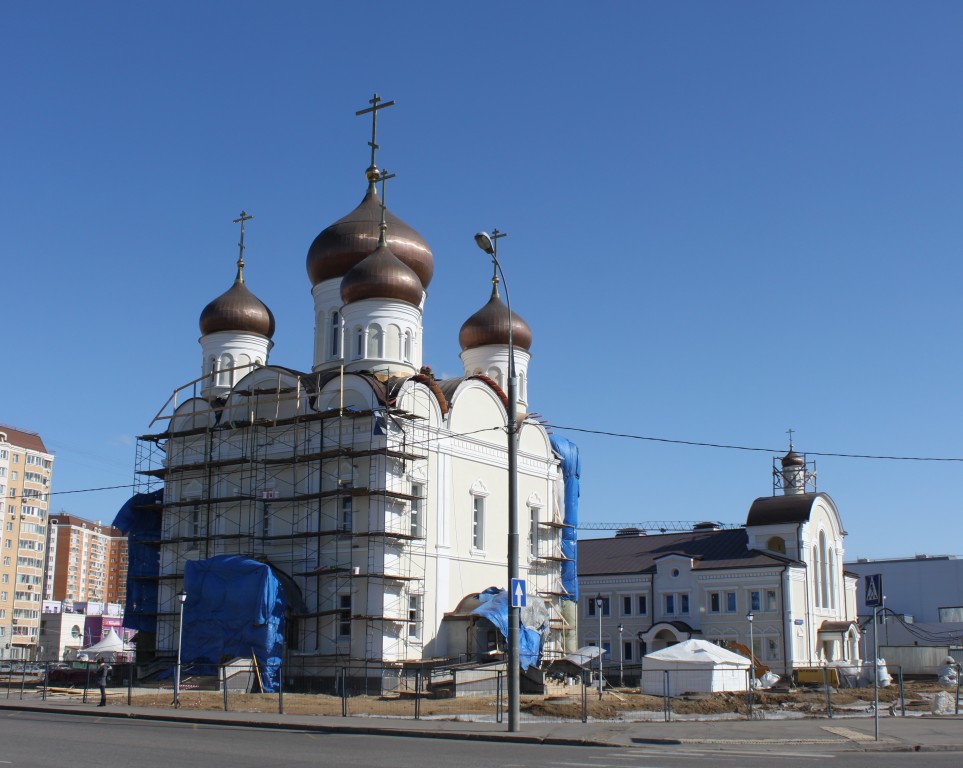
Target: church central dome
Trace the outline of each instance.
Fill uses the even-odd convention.
[[[202,335],[223,331],[247,332],[263,336],[269,339],[273,336],[275,329],[275,319],[269,308],[248,289],[239,275],[230,289],[209,303],[201,313],[199,321],[200,330]]]
[[[313,286],[330,279],[344,277],[350,270],[375,251],[378,246],[382,204],[375,187],[371,184],[365,197],[357,208],[322,231],[312,243],[307,254],[306,269]],[[393,254],[415,272],[423,287],[426,291],[433,275],[433,256],[427,243],[415,230],[387,210],[385,216],[388,231],[387,244]]]

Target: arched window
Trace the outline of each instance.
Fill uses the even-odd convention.
[[[238,358],[237,365],[242,368],[237,374],[242,377],[251,372],[251,358],[245,354],[241,354]]]
[[[216,382],[217,365],[217,360],[215,356],[210,356],[208,359],[205,373],[210,376],[210,383],[213,384]]]
[[[767,543],[767,549],[770,551],[781,554],[786,554],[786,549],[785,541],[782,537],[776,536],[772,536]]]
[[[404,332],[403,349],[403,359],[410,362],[412,358],[412,335],[409,329]]]
[[[396,325],[392,324],[388,326],[386,334],[386,358],[393,360],[398,360],[401,356],[401,329]]]
[[[233,382],[233,371],[229,370],[233,367],[233,357],[229,354],[226,353],[221,356],[219,369],[218,384],[224,386],[231,386]]]
[[[824,607],[830,607],[830,602],[829,596],[830,582],[828,567],[828,555],[827,551],[825,531],[820,531],[819,538],[819,566],[821,593],[821,605]]]
[[[333,359],[339,357],[340,353],[340,313],[337,311],[333,311],[330,316],[329,341],[329,356]]]
[[[502,378],[500,369],[494,366],[489,368],[487,375],[501,387],[502,387]]]
[[[369,327],[367,335],[367,358],[384,358],[384,336],[380,326],[374,324]]]
[[[363,357],[364,353],[364,345],[365,337],[364,330],[360,327],[356,327],[355,332],[355,337],[356,341],[355,348],[355,359],[359,359]]]
[[[828,561],[829,575],[829,607],[835,609],[837,605],[837,588],[836,565],[835,551],[830,548]]]
[[[821,599],[821,578],[818,555],[818,547],[813,545],[812,550],[811,567],[813,575],[814,593],[814,602],[816,607],[822,606]]]

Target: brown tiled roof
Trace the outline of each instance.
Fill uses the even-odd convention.
[[[765,567],[784,564],[792,561],[776,555],[748,549],[745,528],[711,531],[695,531],[654,535],[580,540],[578,544],[578,576],[627,573],[655,573],[657,560],[669,554],[679,554],[696,558],[693,570],[702,570],[726,568]]]
[[[0,424],[0,432],[5,433],[7,442],[12,445],[29,450],[44,453],[48,453],[39,434],[32,432],[23,431],[4,424]]]

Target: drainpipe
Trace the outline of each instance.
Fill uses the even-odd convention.
[[[783,622],[784,648],[784,674],[787,678],[791,676],[791,664],[790,660],[793,641],[793,626],[791,613],[787,608],[786,598],[787,590],[787,582],[789,578],[789,567],[787,563],[783,567],[782,577],[780,581],[781,601],[780,606],[784,617]]]
[[[799,559],[805,567],[805,586],[806,604],[805,608],[806,622],[806,633],[807,647],[808,665],[812,667],[812,652],[811,621],[809,620],[812,613],[810,599],[809,572],[808,565],[805,561],[801,535],[802,524],[797,529],[797,551]]]

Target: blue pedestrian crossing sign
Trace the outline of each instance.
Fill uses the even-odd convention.
[[[526,607],[526,602],[527,588],[526,581],[518,578],[511,579],[511,607],[516,608]]]
[[[874,608],[882,606],[883,597],[882,586],[882,578],[881,574],[865,575],[865,598],[864,602],[867,607]]]

